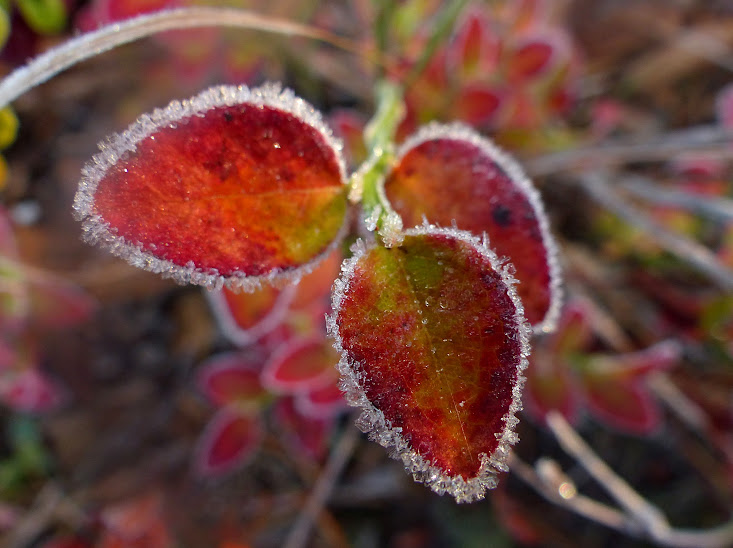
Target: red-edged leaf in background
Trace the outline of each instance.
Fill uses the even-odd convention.
[[[198,440],[195,452],[194,471],[201,477],[212,477],[224,475],[244,465],[254,454],[259,447],[263,436],[263,429],[262,420],[259,414],[242,411],[232,406],[221,408],[206,427]]]
[[[450,73],[456,71],[466,77],[484,77],[496,70],[499,60],[502,46],[500,38],[492,27],[492,21],[488,18],[486,9],[472,5],[463,12],[462,19],[450,44],[446,56],[446,70]]]
[[[217,406],[236,405],[242,408],[255,408],[268,398],[268,393],[260,383],[260,367],[258,361],[242,353],[232,352],[213,356],[200,365],[197,377],[197,386],[204,396],[213,404]]]
[[[290,394],[316,389],[324,386],[332,380],[334,370],[339,360],[338,354],[328,340],[324,336],[303,340],[297,340],[285,345],[271,357],[269,361],[264,366],[261,377],[263,385],[274,392]]]
[[[97,243],[136,266],[171,277],[180,282],[220,287],[225,284],[250,290],[260,287],[262,281],[296,280],[334,247],[346,228],[346,179],[341,147],[314,108],[288,90],[283,91],[275,84],[252,90],[245,87],[214,87],[185,102],[172,102],[168,107],[142,117],[123,133],[100,145],[101,153],[85,166],[74,204],[76,218],[83,221],[85,240]]]
[[[449,493],[462,503],[482,498],[486,489],[496,485],[496,470],[506,470],[504,462],[509,445],[517,440],[513,431],[528,350],[528,330],[509,275],[493,253],[465,231],[424,226],[406,231],[401,247],[356,246],[354,256],[345,263],[342,277],[335,282],[333,310],[328,326],[343,357],[339,364],[346,401],[365,409],[357,424],[383,446],[391,447],[418,481],[423,481],[438,493]]]
[[[394,209],[401,215],[405,226],[416,226],[425,219],[442,226],[450,226],[455,222],[457,227],[479,236],[488,234],[490,246],[501,256],[508,257],[516,269],[515,275],[520,283],[517,289],[527,318],[536,330],[549,331],[553,329],[560,309],[560,272],[556,257],[556,248],[539,195],[519,166],[491,143],[466,126],[429,124],[405,142],[398,154],[398,161],[385,182],[385,192]]]
[[[318,419],[319,418],[331,417],[340,412],[346,407],[346,403],[344,399],[343,394],[338,384],[338,377],[334,369],[333,381],[321,387],[306,392],[300,393],[295,396],[295,405],[298,412],[305,416]]]
[[[504,98],[502,94],[496,89],[485,84],[470,84],[462,87],[458,94],[454,111],[457,118],[471,125],[478,126],[487,126],[496,122],[500,117]]]
[[[586,403],[590,411],[606,424],[626,432],[639,435],[653,431],[659,424],[661,415],[658,406],[646,384],[645,376],[654,371],[669,369],[680,359],[681,347],[676,341],[669,340],[661,342],[641,351],[614,355],[591,355],[581,360],[577,369],[582,382]]]
[[[273,416],[282,435],[282,439],[299,454],[304,451],[312,458],[319,459],[325,455],[329,438],[335,423],[333,416],[316,418],[309,416],[305,416],[299,412],[292,398],[285,397],[278,400],[273,409]]]
[[[570,47],[565,35],[559,32],[546,32],[528,34],[519,40],[508,54],[505,60],[507,77],[508,81],[515,84],[528,81],[533,81],[550,75],[568,59]]]
[[[233,291],[227,288],[207,291],[206,295],[223,334],[234,344],[241,346],[250,345],[270,332],[282,322],[295,292],[292,285],[281,289],[267,285],[250,292]]]

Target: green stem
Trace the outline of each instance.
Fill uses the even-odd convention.
[[[402,238],[402,219],[392,208],[384,192],[384,179],[387,171],[391,165],[394,157],[393,143],[397,129],[404,116],[405,110],[401,86],[383,79],[376,86],[376,112],[364,130],[364,140],[370,152],[369,157],[352,176],[350,182],[350,200],[355,203],[361,202],[365,223],[370,232],[375,230],[385,246],[390,247],[401,244]]]

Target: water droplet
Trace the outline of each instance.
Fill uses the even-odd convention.
[[[427,325],[428,321],[427,318],[423,318],[422,320],[422,324],[425,325]]]

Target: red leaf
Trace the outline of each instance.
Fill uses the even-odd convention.
[[[333,377],[333,373],[338,362],[338,355],[330,343],[323,337],[316,337],[307,340],[295,341],[284,347],[273,356],[263,369],[261,378],[263,385],[274,392],[291,394],[321,387],[327,384]]]
[[[486,232],[498,255],[508,257],[516,269],[515,275],[520,283],[517,289],[529,321],[539,330],[549,331],[553,329],[560,307],[560,275],[555,246],[539,195],[517,164],[492,144],[468,128],[460,125],[445,126],[432,124],[422,129],[402,146],[397,163],[385,181],[385,192],[394,209],[401,215],[405,226],[416,226],[425,218],[430,222],[449,227],[454,221],[458,228],[479,236]]]
[[[498,118],[500,114],[503,101],[503,96],[496,90],[483,84],[476,84],[463,86],[460,91],[455,103],[455,114],[457,118],[474,126],[485,126],[493,124]]]
[[[327,448],[327,443],[334,425],[333,417],[314,418],[301,414],[295,406],[293,400],[289,398],[280,398],[274,409],[274,416],[278,424],[282,429],[283,439],[299,454],[304,451],[312,458],[319,459],[323,457]]]
[[[260,369],[258,364],[241,353],[227,353],[214,356],[205,361],[200,367],[197,378],[197,384],[199,388],[209,401],[218,406],[233,404],[257,406],[267,394],[260,381]]]
[[[495,255],[465,232],[426,226],[406,231],[402,246],[393,248],[356,246],[354,256],[343,266],[343,277],[335,283],[333,310],[328,326],[341,352],[342,387],[348,402],[365,408],[357,424],[383,446],[392,446],[418,481],[424,481],[438,493],[448,492],[461,502],[480,499],[486,489],[496,485],[495,470],[505,470],[504,458],[510,444],[516,440],[513,430],[528,349],[527,332],[520,305],[505,268],[501,267]]]
[[[482,77],[493,72],[498,64],[501,47],[501,42],[495,34],[490,21],[487,16],[486,10],[475,6],[470,6],[464,13],[463,18],[457,28],[456,34],[450,45],[446,56],[448,73],[456,71],[465,76],[477,76]]]
[[[224,475],[243,465],[254,455],[260,444],[263,434],[263,430],[260,416],[241,412],[231,407],[224,407],[218,412],[207,426],[198,441],[195,453],[194,471],[201,477],[210,477]]]
[[[294,298],[291,304],[291,308],[296,309],[306,309],[314,303],[324,299],[330,295],[333,282],[340,272],[341,263],[343,258],[341,250],[335,249],[323,262],[310,273],[304,276],[297,285]]]
[[[569,61],[570,46],[567,37],[558,31],[524,36],[507,55],[506,64],[507,81],[514,83],[520,83],[537,80],[555,72],[560,67]]]
[[[330,251],[345,230],[346,204],[345,170],[339,146],[315,109],[289,92],[271,85],[253,91],[243,87],[214,87],[188,101],[171,103],[167,108],[142,117],[123,134],[113,137],[85,168],[74,206],[77,218],[84,221],[85,240],[98,243],[134,265],[175,278],[180,282],[255,289],[264,281],[296,280]]]
[[[295,397],[295,405],[297,409],[302,415],[313,418],[321,418],[332,417],[343,410],[347,406],[342,392],[338,385],[336,373],[334,375],[333,381],[322,387],[311,390],[307,392],[297,394]]]
[[[651,432],[656,429],[660,421],[660,413],[657,405],[642,381],[614,380],[602,375],[584,375],[583,379],[587,406],[592,413],[606,424],[624,432],[640,435]]]
[[[264,336],[280,324],[285,317],[290,303],[295,292],[292,286],[281,289],[270,286],[263,286],[249,293],[237,292],[227,289],[207,291],[207,296],[212,309],[225,336],[233,343],[240,346],[250,345]]]
[[[0,256],[6,259],[17,259],[18,253],[14,230],[8,213],[6,209],[0,206]]]

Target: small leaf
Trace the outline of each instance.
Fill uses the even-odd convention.
[[[329,328],[341,353],[342,386],[348,403],[365,408],[357,424],[383,446],[393,446],[410,473],[439,493],[449,492],[459,503],[481,499],[486,489],[496,486],[495,471],[507,469],[504,461],[509,445],[515,441],[514,428],[528,350],[527,327],[510,278],[493,253],[466,232],[425,226],[406,231],[402,247],[356,246],[355,255],[344,264],[342,277],[334,286],[333,314],[329,319]]]
[[[295,292],[292,286],[280,289],[267,285],[248,293],[223,288],[219,290],[211,290],[206,293],[209,302],[224,335],[233,343],[239,346],[248,346],[267,334],[280,324],[285,317],[290,303]]]
[[[291,394],[321,387],[328,383],[333,377],[333,373],[339,359],[338,355],[329,342],[323,337],[317,337],[302,341],[295,341],[283,347],[280,351],[276,352],[264,367],[261,378],[263,385],[274,392]]]
[[[198,388],[212,404],[219,406],[235,404],[247,407],[257,406],[267,394],[260,381],[260,368],[256,362],[244,354],[232,352],[213,356],[201,364],[196,380]]]
[[[457,227],[480,237],[485,232],[497,254],[509,258],[516,269],[515,275],[520,283],[517,290],[522,301],[527,318],[536,330],[549,331],[553,329],[560,309],[560,272],[556,257],[556,249],[540,197],[518,165],[490,142],[465,126],[430,124],[406,141],[398,154],[398,161],[385,182],[385,194],[407,227],[420,224],[424,218],[429,222],[449,227],[454,221]]]
[[[258,414],[244,413],[230,406],[221,409],[206,427],[199,440],[196,448],[194,468],[199,477],[211,477],[224,475],[245,464],[254,454],[260,445],[263,434],[262,420]]]
[[[292,399],[287,397],[279,399],[273,410],[273,414],[285,442],[295,451],[299,454],[304,452],[312,458],[319,459],[323,457],[326,451],[328,439],[334,426],[333,416],[316,418],[300,413]]]
[[[570,46],[567,37],[562,33],[558,31],[526,35],[516,43],[508,54],[505,62],[508,81],[515,84],[537,80],[553,74],[565,63],[569,61]]]
[[[270,85],[253,90],[243,87],[214,87],[185,102],[172,102],[167,108],[142,117],[125,132],[100,145],[102,152],[85,166],[74,206],[77,219],[82,220],[86,241],[100,244],[132,264],[189,283],[220,287],[224,284],[249,290],[259,287],[262,281],[293,281],[313,268],[313,263],[328,255],[346,228],[346,179],[340,144],[332,136],[315,109],[289,91]]]
[[[501,93],[495,89],[483,84],[464,85],[461,89],[455,103],[455,114],[457,118],[473,126],[485,126],[493,124],[499,118],[504,99]]]
[[[296,408],[302,415],[313,418],[321,418],[332,417],[342,411],[346,406],[343,394],[337,383],[337,376],[334,370],[333,382],[330,382],[324,386],[306,392],[300,393],[295,396],[295,404]]]
[[[641,380],[610,380],[602,375],[586,375],[583,379],[586,401],[589,410],[604,423],[624,432],[640,435],[654,431],[660,422],[660,412],[648,389]]]

